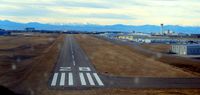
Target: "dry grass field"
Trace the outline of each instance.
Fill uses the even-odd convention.
[[[76,38],[79,43],[84,50],[87,54],[97,70],[98,71],[101,73],[109,75],[122,76],[133,76],[152,77],[188,77],[195,76],[191,74],[182,70],[175,68],[167,64],[165,64],[159,61],[155,60],[151,57],[147,57],[140,53],[136,52],[125,46],[116,45],[106,41],[92,37],[85,35],[83,36],[77,35]]]
[[[168,64],[176,68],[178,68],[184,70],[184,71],[189,72],[198,76],[200,76],[200,60],[197,60],[189,58],[182,57],[176,56],[172,56],[171,54],[167,54],[167,51],[168,53],[170,49],[170,45],[158,44],[144,44],[140,45],[140,46],[136,48],[136,46],[133,50],[133,47],[125,46],[127,48],[132,51],[143,55],[147,57],[150,57],[157,61],[164,62],[162,63]],[[157,55],[145,52],[145,51],[138,50],[137,48],[144,48],[151,51],[159,53]]]
[[[44,53],[41,55],[32,60],[32,63],[35,64],[37,64],[32,68],[32,72],[27,77],[21,84],[16,86],[17,87],[13,87],[13,90],[16,92],[27,95],[33,95],[31,94],[38,95],[51,95],[53,91],[49,90],[48,87],[47,83],[50,76],[51,71],[52,71],[54,66],[56,63],[59,52],[59,48],[63,41],[63,36],[61,36],[57,38],[50,46],[45,49],[45,53]],[[53,94],[55,95],[55,93]]]
[[[165,44],[141,44],[140,46],[143,48],[148,49],[152,51],[164,53],[168,53],[170,51],[171,47],[171,45]]]
[[[37,37],[35,36],[31,37],[27,37],[23,36],[19,37],[13,36],[15,37],[0,37],[0,85],[6,86],[7,87],[11,87],[23,80],[30,72],[34,64],[32,61],[36,58],[46,52],[44,50],[51,45],[54,40],[55,40],[56,36],[51,35],[53,36],[49,36]]]

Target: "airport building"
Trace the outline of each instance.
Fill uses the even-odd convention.
[[[191,37],[194,38],[200,38],[200,34],[191,34]]]
[[[10,32],[6,31],[2,29],[0,29],[0,36],[5,36],[10,35]]]
[[[200,55],[200,44],[190,44],[188,45],[172,45],[171,51],[174,53],[181,55]]]
[[[25,29],[26,32],[31,32],[35,31],[35,28],[30,27],[28,27],[26,28]]]
[[[134,32],[134,33],[120,34],[115,36],[116,38],[124,40],[128,40],[132,41],[139,37],[142,38],[151,37],[151,35],[149,34],[147,34],[139,32]]]
[[[118,39],[129,40],[133,40],[133,36],[132,35],[128,35],[124,36],[125,35],[121,35],[117,36]]]

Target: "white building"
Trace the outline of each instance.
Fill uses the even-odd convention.
[[[200,55],[200,44],[190,44],[188,45],[172,45],[171,51],[177,54],[184,55]]]

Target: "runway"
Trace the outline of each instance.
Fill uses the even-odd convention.
[[[80,47],[72,36],[73,35],[66,35],[64,42],[61,48],[60,53],[58,60],[51,77],[49,82],[49,86],[52,88],[61,89],[67,88],[71,89],[81,89],[95,87],[104,87],[104,85],[103,81],[94,68],[91,64],[87,56],[84,52]]]

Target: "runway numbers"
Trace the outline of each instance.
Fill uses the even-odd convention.
[[[75,80],[73,79],[75,79],[72,72],[67,72],[69,73],[63,72],[59,73],[54,73],[53,76],[51,83],[51,85],[52,87],[57,86],[66,86],[64,87],[70,86],[104,86],[103,82],[102,81],[98,75],[97,73],[92,73],[86,72],[88,73],[80,72],[79,75],[78,79],[80,79],[80,84],[79,82],[75,85],[74,84]]]

